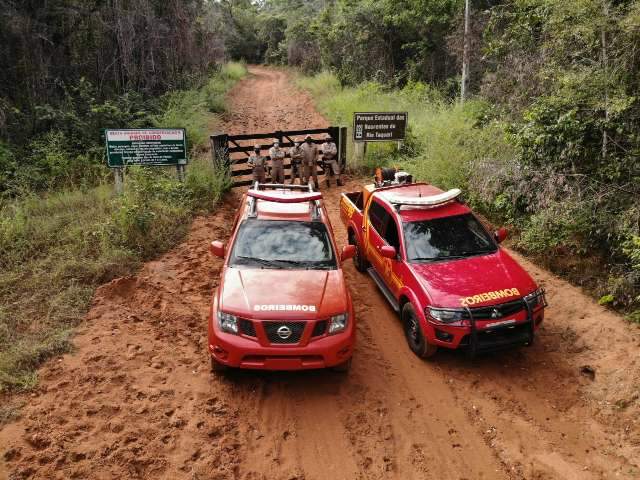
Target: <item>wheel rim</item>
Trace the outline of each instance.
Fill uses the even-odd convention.
[[[418,323],[416,318],[414,314],[409,314],[407,319],[406,326],[406,331],[407,337],[412,346],[416,347],[420,345],[421,341],[421,335]]]

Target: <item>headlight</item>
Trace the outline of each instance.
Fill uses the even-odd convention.
[[[234,334],[238,334],[238,320],[236,316],[217,310],[217,315],[219,326],[222,331]]]
[[[333,334],[344,331],[348,324],[348,313],[341,314],[331,317],[329,324],[329,334]]]
[[[540,288],[531,293],[525,296],[524,299],[528,304],[532,308],[534,308],[541,304],[544,304],[544,289]]]
[[[461,321],[465,312],[464,310],[448,309],[444,309],[428,307],[425,313],[429,316],[443,323],[452,323]]]

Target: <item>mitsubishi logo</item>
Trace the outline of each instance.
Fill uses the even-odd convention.
[[[500,311],[496,308],[493,308],[491,312],[491,318],[493,319],[497,319],[502,317],[502,315]]]
[[[288,339],[292,334],[292,330],[287,326],[283,325],[278,328],[276,332],[279,337],[284,340]]]

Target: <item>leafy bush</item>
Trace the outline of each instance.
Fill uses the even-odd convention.
[[[0,143],[0,174],[12,181],[13,195],[0,196],[0,390],[31,388],[37,380],[34,370],[45,358],[67,351],[74,328],[86,312],[95,287],[116,277],[132,273],[143,261],[169,249],[184,235],[194,214],[212,211],[230,184],[228,174],[214,169],[208,157],[198,157],[187,165],[185,182],[178,182],[175,169],[128,168],[123,196],[114,196],[112,185],[89,186],[102,175],[102,150],[90,148],[79,153],[71,148],[63,130],[53,130],[32,142],[30,150],[34,160],[16,170],[14,152]],[[244,66],[231,66],[218,75],[223,79],[200,89],[172,94],[165,113],[159,117],[186,121],[190,111],[200,123],[193,122],[196,139],[203,122],[215,124],[216,118],[207,112],[203,97],[213,92],[220,98],[245,71]],[[29,191],[34,186],[55,189],[46,195]],[[94,180],[82,175],[94,168]]]
[[[201,149],[208,144],[209,126],[212,120],[209,113],[221,113],[225,111],[225,96],[228,90],[240,79],[246,75],[247,71],[245,65],[241,63],[230,63],[223,66],[217,74],[213,75],[203,87],[186,90],[173,91],[165,94],[161,102],[163,112],[153,118],[153,124],[159,127],[186,128],[187,136],[192,148]]]
[[[172,247],[185,233],[194,214],[212,210],[230,183],[226,173],[215,171],[209,161],[199,160],[189,165],[184,183],[177,181],[175,171],[134,168],[127,171],[124,195],[115,197],[111,185],[85,191],[63,191],[43,197],[33,195],[0,203],[0,339],[0,388],[28,388],[36,380],[32,370],[45,358],[68,350],[72,329],[82,317],[88,306],[95,287],[116,277],[132,273],[143,260],[156,256]]]
[[[560,97],[542,98],[526,111],[524,123],[509,123],[500,120],[499,112],[483,101],[475,100],[465,102],[464,106],[446,100],[446,94],[421,83],[409,83],[402,89],[392,89],[378,83],[367,82],[354,87],[343,87],[333,74],[325,72],[312,77],[300,77],[297,84],[314,95],[321,110],[334,124],[351,125],[354,111],[408,111],[409,129],[405,146],[398,151],[393,143],[369,144],[362,172],[369,175],[376,166],[393,165],[409,170],[419,179],[432,183],[443,189],[461,187],[471,204],[495,222],[505,222],[515,228],[515,247],[532,255],[546,266],[591,289],[597,297],[613,295],[612,306],[634,310],[640,304],[639,238],[640,208],[633,181],[634,167],[628,164],[631,159],[604,164],[594,161],[593,151],[585,152],[585,135],[601,147],[598,128],[584,119],[585,110],[578,112]],[[623,169],[615,175],[608,170],[615,164]],[[348,158],[353,159],[353,145],[349,144]],[[628,176],[622,186],[617,185],[623,174]]]

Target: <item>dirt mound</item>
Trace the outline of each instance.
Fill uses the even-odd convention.
[[[219,377],[210,373],[206,345],[206,326],[211,294],[217,283],[221,261],[207,254],[210,240],[228,238],[238,199],[232,194],[213,216],[196,219],[185,242],[162,257],[145,265],[137,276],[118,279],[99,289],[87,319],[75,340],[76,352],[48,362],[41,370],[39,390],[24,397],[23,418],[0,430],[0,478],[127,478],[281,480],[352,479],[573,479],[638,478],[640,455],[638,333],[567,284],[522,259],[526,267],[548,289],[551,306],[537,343],[532,347],[480,358],[472,363],[458,353],[441,352],[429,363],[415,358],[407,348],[399,321],[369,278],[357,272],[349,262],[346,271],[357,312],[358,340],[353,369],[346,377],[325,371],[293,373],[241,372]],[[310,99],[293,89],[281,71],[254,67],[252,77],[241,83],[231,95],[233,112],[228,129],[233,132],[326,126],[326,122],[310,106]],[[324,192],[339,245],[346,243],[346,233],[339,220],[339,191]],[[343,189],[357,189],[361,182],[354,180]]]

